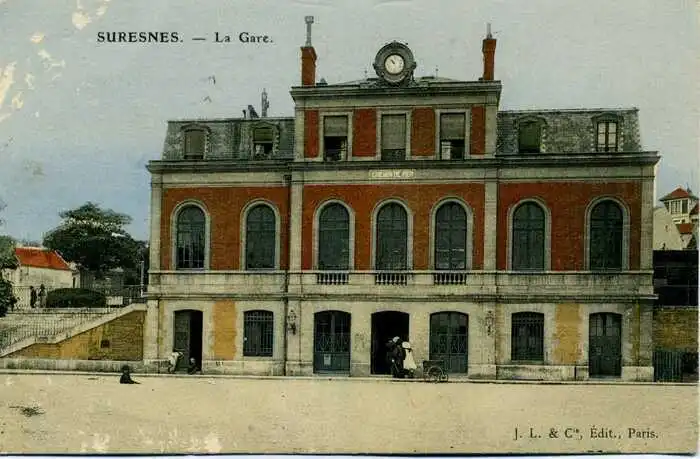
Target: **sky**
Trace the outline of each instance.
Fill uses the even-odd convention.
[[[642,146],[647,151],[658,151],[662,157],[656,180],[657,198],[683,185],[698,191],[700,140],[700,9],[695,0],[500,0],[206,0],[0,0],[0,203],[5,203],[0,234],[36,241],[60,223],[59,213],[91,201],[134,218],[128,229],[135,238],[147,240],[150,188],[146,163],[161,156],[167,120],[197,117],[238,117],[250,103],[260,110],[260,93],[266,88],[270,100],[269,116],[294,116],[289,87],[300,84],[300,48],[306,37],[305,15],[314,15],[313,43],[318,55],[317,76],[333,83],[373,76],[372,61],[380,47],[394,39],[409,44],[418,64],[416,76],[431,75],[476,81],[482,72],[481,42],[489,22],[497,41],[495,75],[503,84],[500,109],[526,109],[639,107]],[[182,43],[98,43],[98,32],[177,32]],[[248,44],[238,41],[240,32],[271,36],[272,43]],[[213,43],[215,33],[231,36],[231,43]]]

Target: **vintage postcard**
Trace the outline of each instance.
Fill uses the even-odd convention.
[[[555,1],[229,0],[0,0],[0,425],[1,454],[247,453],[342,454],[498,454],[695,453],[698,442],[698,87],[700,36],[698,6],[689,0]]]

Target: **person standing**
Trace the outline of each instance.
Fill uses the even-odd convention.
[[[411,379],[413,378],[415,370],[418,369],[414,359],[410,342],[405,341],[401,344],[405,354],[403,362],[404,375]]]
[[[37,299],[37,290],[33,287],[35,286],[30,286],[30,306],[31,308],[35,308],[36,307]]]
[[[130,375],[130,368],[127,364],[122,367],[122,373],[120,379],[120,384],[141,384],[138,382],[133,380]]]
[[[44,284],[41,284],[39,288],[38,295],[38,300],[40,309],[41,308],[45,308],[46,306],[46,290]]]

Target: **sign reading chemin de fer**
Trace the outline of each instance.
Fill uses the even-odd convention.
[[[414,177],[416,171],[409,169],[394,169],[392,170],[373,170],[369,171],[369,179],[410,179]]]

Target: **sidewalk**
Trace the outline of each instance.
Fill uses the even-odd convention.
[[[421,378],[407,379],[396,379],[383,375],[360,377],[329,375],[299,376],[243,375],[202,374],[190,375],[182,373],[171,374],[167,373],[132,373],[133,378],[218,379],[259,380],[294,380],[362,382],[397,383],[429,383]],[[476,384],[525,385],[604,385],[619,386],[623,385],[644,386],[698,386],[698,382],[663,382],[641,381],[625,381],[614,379],[568,380],[561,381],[539,380],[474,379],[466,377],[451,377],[447,383]],[[79,371],[49,370],[0,369],[0,374],[23,375],[63,375],[117,377],[121,374],[117,372],[101,372]],[[431,382],[431,384],[440,384]]]

